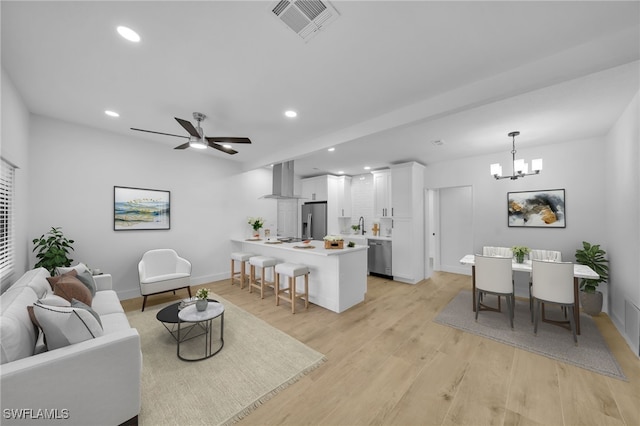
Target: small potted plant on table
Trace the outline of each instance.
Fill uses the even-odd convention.
[[[204,288],[200,288],[196,293],[196,299],[197,297],[196,305],[196,309],[199,311],[203,311],[207,309],[208,304],[208,300],[207,300],[209,293],[209,289]]]
[[[324,242],[324,248],[327,249],[343,249],[344,247],[344,240],[342,236],[336,235],[328,235],[323,238]]]
[[[261,217],[249,217],[248,220],[248,224],[252,227],[253,231],[253,238],[257,238],[256,239],[260,238],[260,229],[263,227],[264,223],[264,219]]]

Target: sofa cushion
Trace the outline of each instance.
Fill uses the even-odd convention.
[[[57,307],[45,305],[37,302],[33,306],[33,312],[45,335],[47,346],[49,350],[55,349],[98,337],[104,334],[101,324],[96,319],[96,317],[86,309],[73,307]]]
[[[0,362],[2,364],[24,358],[32,355],[37,337],[37,331],[32,322],[27,311],[26,306],[32,305],[38,298],[36,293],[31,287],[21,286],[16,288],[10,287],[0,298]]]
[[[131,328],[127,317],[125,313],[111,313],[109,314],[101,315],[104,333],[106,335],[123,330]]]
[[[105,291],[98,291],[92,301],[91,307],[101,316],[112,313],[124,313],[124,309],[123,309],[116,292],[112,290],[107,290]]]
[[[90,290],[79,280],[71,275],[65,274],[54,284],[54,294],[62,297],[72,303],[72,299],[76,299],[91,307],[92,302],[92,298]]]
[[[47,269],[41,267],[34,269],[28,271],[19,278],[10,288],[31,287],[36,293],[39,298],[43,297],[52,290],[51,286],[47,283],[47,279],[50,275]]]

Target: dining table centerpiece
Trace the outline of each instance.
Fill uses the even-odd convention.
[[[344,240],[342,236],[338,235],[327,235],[323,238],[324,242],[324,248],[327,249],[343,249],[344,247]]]
[[[248,224],[252,227],[253,233],[253,237],[255,238],[259,238],[260,236],[260,230],[264,225],[264,219],[261,217],[249,217],[248,220]]]
[[[512,246],[512,251],[517,263],[523,263],[524,261],[524,256],[530,252],[529,248],[525,246]]]

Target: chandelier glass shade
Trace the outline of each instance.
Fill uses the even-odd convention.
[[[502,166],[498,163],[491,164],[490,169],[491,175],[496,179],[507,179],[515,180],[521,177],[539,174],[542,169],[542,159],[535,159],[531,161],[531,172],[529,172],[528,165],[523,159],[516,159],[515,139],[520,133],[519,131],[509,132],[508,136],[512,138],[512,152],[511,150],[513,166],[511,175],[502,176]]]

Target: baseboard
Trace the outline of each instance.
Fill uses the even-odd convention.
[[[195,277],[191,277],[191,285],[195,286],[223,280],[230,278],[230,272],[225,272],[223,273],[213,274]],[[121,291],[117,291],[118,297],[121,300],[126,300],[141,297],[140,290],[138,286],[137,288]]]
[[[471,267],[467,265],[441,265],[440,270],[440,271],[459,274],[466,275],[472,275],[471,271]]]
[[[623,321],[616,315],[612,313],[609,313],[610,318],[617,330],[624,339],[630,348],[633,354],[640,358],[640,347],[636,346],[630,337],[625,332],[625,327]]]

